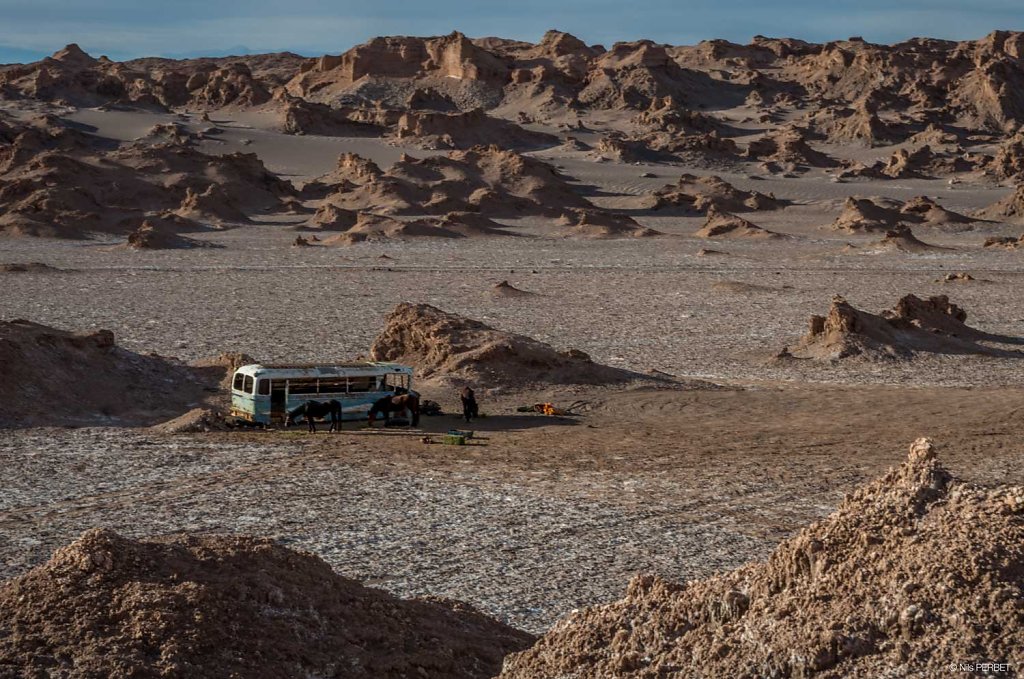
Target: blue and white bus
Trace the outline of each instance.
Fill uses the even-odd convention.
[[[241,421],[252,424],[268,425],[284,423],[287,413],[309,400],[323,401],[336,400],[342,404],[343,420],[367,419],[369,410],[374,402],[399,390],[412,390],[413,368],[395,363],[377,362],[361,362],[332,365],[269,365],[253,364],[242,366],[235,371],[232,381],[231,415]]]

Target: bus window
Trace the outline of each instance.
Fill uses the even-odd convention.
[[[257,395],[269,395],[271,388],[269,379],[264,378],[257,381]]]
[[[373,377],[366,376],[368,377],[350,377],[348,381],[348,388],[349,392],[367,392],[372,390],[375,383]]]
[[[233,386],[234,391],[243,391],[243,385],[244,375],[241,373],[236,373],[234,377]]]
[[[251,394],[253,390],[253,377],[246,375],[244,378],[244,382],[242,391],[248,394]]]
[[[293,379],[288,381],[288,389],[290,394],[316,394],[318,390],[318,380],[314,378],[300,378],[298,379]]]
[[[319,393],[324,394],[344,394],[346,390],[346,381],[344,377],[332,377],[330,378],[321,378],[319,381]]]

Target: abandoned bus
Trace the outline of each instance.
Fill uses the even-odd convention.
[[[267,425],[284,423],[287,413],[309,400],[323,401],[336,400],[341,403],[343,420],[367,419],[370,408],[375,401],[400,389],[412,390],[412,368],[394,363],[366,362],[334,365],[268,365],[252,364],[239,367],[233,374],[231,415],[246,423]]]

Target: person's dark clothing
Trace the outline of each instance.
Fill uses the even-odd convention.
[[[479,410],[474,391],[470,388],[466,387],[461,392],[460,396],[462,403],[464,419],[468,423],[474,418],[479,417]]]

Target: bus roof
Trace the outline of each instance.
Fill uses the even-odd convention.
[[[368,362],[353,362],[334,364],[248,364],[240,367],[235,371],[254,376],[258,375],[307,377],[367,374],[381,374],[392,373],[413,374],[412,367],[396,363],[366,361]]]

